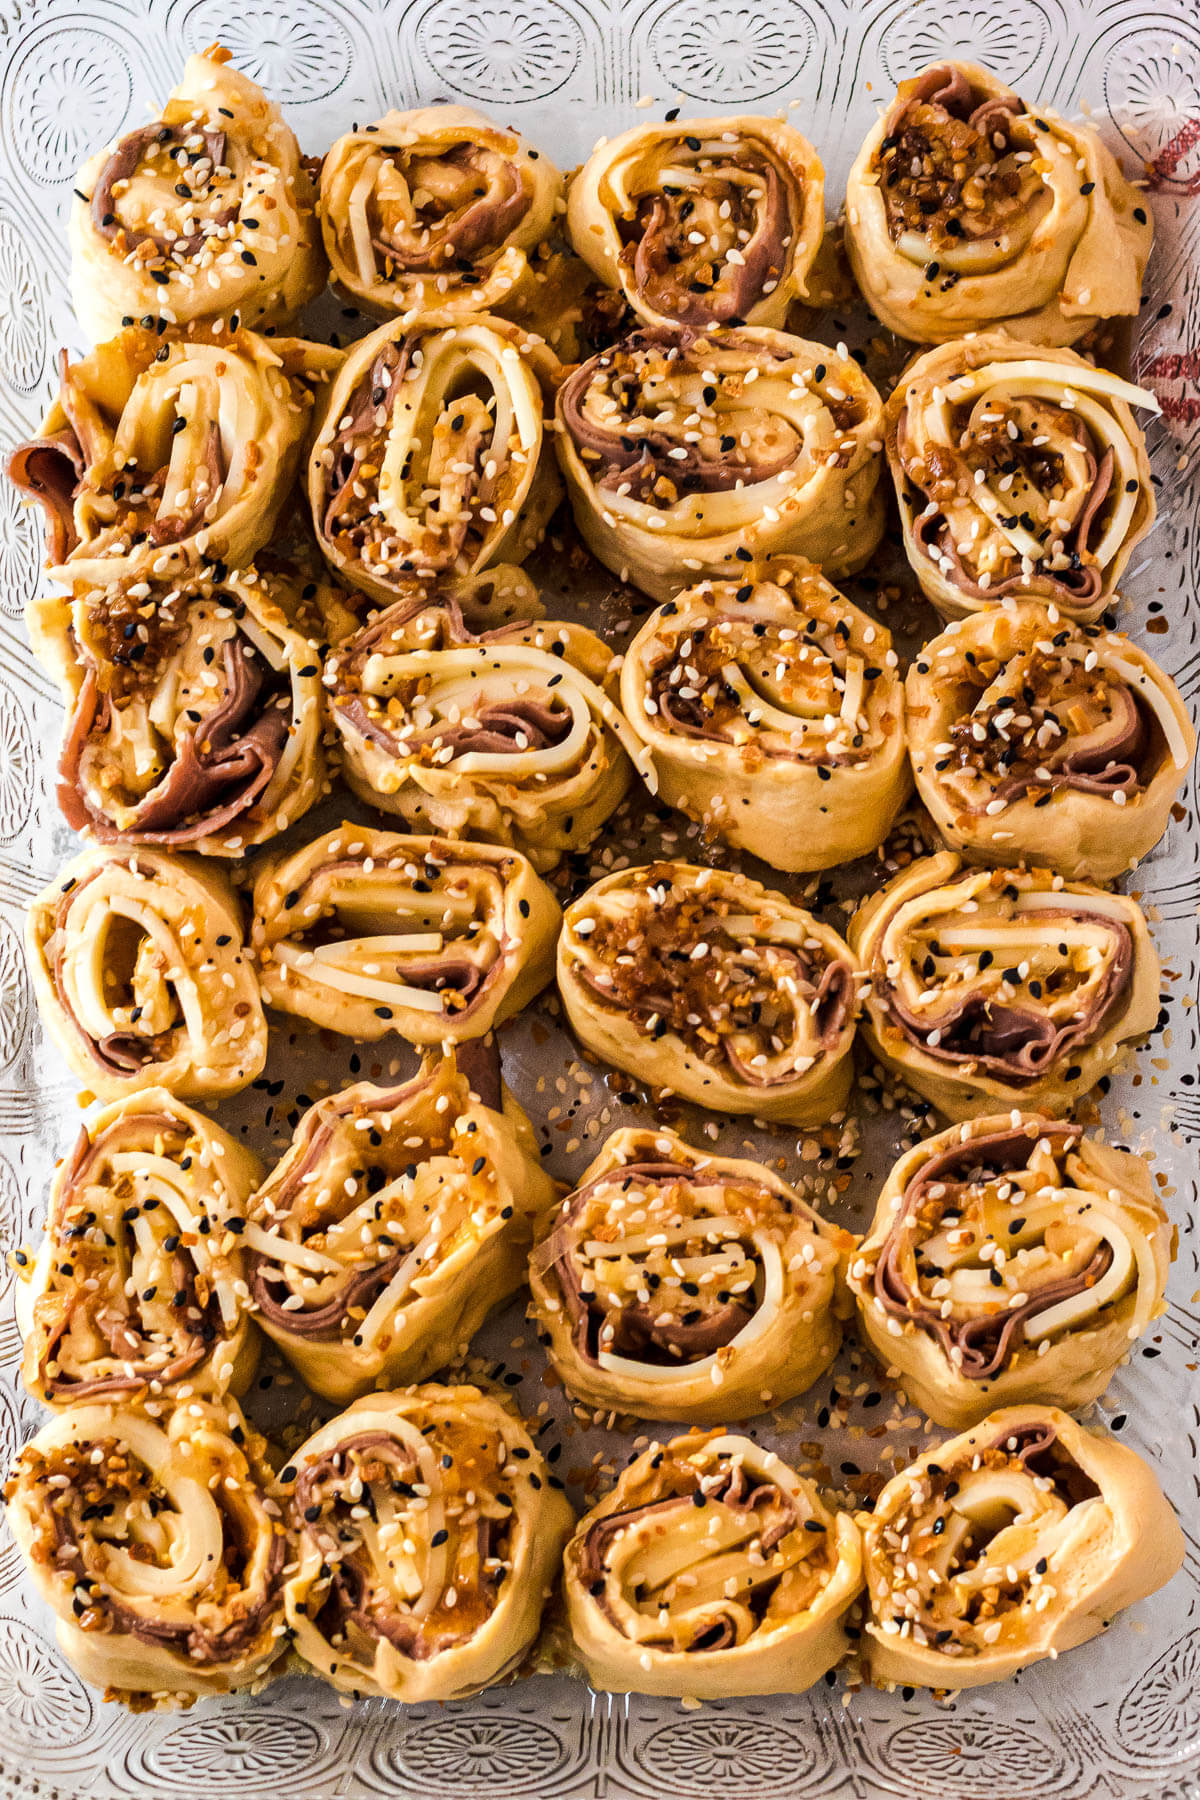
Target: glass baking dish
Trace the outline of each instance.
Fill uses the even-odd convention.
[[[213,0],[0,0],[0,438],[8,445],[38,423],[59,344],[80,347],[67,299],[65,217],[82,158],[127,124],[148,117],[191,53],[219,39],[284,108],[306,151],[319,153],[354,121],[436,99],[462,99],[518,127],[566,169],[596,140],[663,112],[786,111],[819,147],[829,199],[839,199],[850,157],[894,83],[945,53],[985,62],[998,76],[1063,111],[1090,110],[1131,172],[1143,163],[1158,234],[1133,372],[1158,393],[1163,416],[1150,428],[1160,519],[1127,574],[1121,623],[1162,661],[1193,706],[1200,685],[1200,492],[1188,462],[1199,434],[1200,20],[1185,0],[1152,9],[1120,0],[261,0],[231,13]],[[944,1795],[945,1800],[1180,1800],[1200,1792],[1200,1329],[1195,1144],[1200,1140],[1200,836],[1193,787],[1166,840],[1128,883],[1150,913],[1164,966],[1162,1027],[1102,1106],[1109,1137],[1145,1151],[1180,1232],[1169,1310],[1090,1413],[1156,1463],[1189,1537],[1186,1569],[1161,1593],[1061,1663],[942,1705],[908,1691],[889,1695],[840,1680],[795,1698],[705,1704],[593,1695],[579,1680],[539,1675],[465,1702],[403,1710],[380,1702],[347,1705],[316,1681],[289,1679],[191,1712],[133,1717],[87,1690],[56,1653],[49,1620],[25,1587],[14,1544],[0,1537],[0,1794],[428,1796],[431,1800],[688,1800],[725,1788],[743,1800]],[[70,1146],[79,1118],[74,1085],[40,1034],[21,949],[23,908],[73,850],[53,798],[52,751],[60,726],[59,699],[29,652],[20,612],[39,581],[40,538],[12,489],[0,483],[0,1225],[5,1250],[35,1236],[53,1161]],[[551,1143],[549,1166],[561,1177],[577,1176],[610,1125],[647,1121],[580,1061],[546,1001],[505,1032],[505,1074]],[[765,1440],[863,1466],[922,1435],[917,1415],[891,1412],[860,1351],[799,1402],[754,1424]],[[563,1443],[560,1466],[577,1497],[604,1487],[598,1466],[621,1466],[633,1438],[583,1431],[545,1370],[519,1302],[482,1333],[475,1368],[505,1380],[528,1414],[543,1406],[543,1444]],[[254,1091],[221,1110],[268,1152],[285,1138],[291,1101],[330,1074],[330,1045],[275,1022],[268,1078],[285,1084],[270,1124]],[[861,1228],[898,1142],[899,1115],[873,1101],[839,1209],[841,1222]],[[37,1427],[18,1377],[12,1275],[0,1272],[0,1462]],[[547,607],[620,629],[623,604],[599,574],[556,599],[564,562],[550,542],[533,571],[549,592]],[[674,854],[702,856],[686,822],[652,814],[619,819],[609,842],[618,855],[661,844]],[[722,1124],[716,1146],[732,1155],[743,1145],[803,1176],[817,1145]],[[281,1364],[265,1365],[255,1410],[265,1419],[285,1417],[295,1395]],[[848,313],[821,319],[813,334],[857,341],[870,329]],[[384,1045],[364,1073],[407,1067],[402,1047]],[[327,301],[320,317],[335,331],[356,329]]]

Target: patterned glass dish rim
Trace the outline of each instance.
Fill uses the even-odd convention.
[[[423,0],[264,0],[231,10],[212,0],[0,0],[0,441],[13,443],[42,415],[57,347],[82,343],[67,300],[66,214],[77,164],[125,125],[150,117],[191,53],[217,40],[282,105],[306,152],[392,107],[459,99],[516,126],[568,169],[603,135],[680,110],[786,112],[820,149],[832,206],[878,101],[914,70],[947,54],[977,60],[1045,105],[1090,112],[1130,170],[1144,164],[1158,234],[1133,369],[1164,409],[1150,432],[1161,516],[1126,577],[1121,625],[1161,659],[1196,712],[1200,686],[1200,485],[1188,464],[1200,438],[1200,14],[1182,0],[1160,7],[1067,0]],[[949,1702],[836,1684],[799,1697],[704,1704],[596,1695],[568,1676],[538,1676],[450,1706],[346,1705],[319,1682],[290,1676],[253,1696],[206,1702],[186,1713],[134,1715],[99,1700],[64,1664],[6,1529],[0,1528],[0,1796],[270,1796],[422,1795],[432,1800],[687,1800],[734,1783],[740,1800],[942,1795],[947,1800],[1193,1800],[1200,1792],[1200,1239],[1192,1213],[1200,1122],[1197,917],[1200,907],[1196,774],[1168,838],[1128,884],[1148,908],[1164,965],[1164,1027],[1102,1105],[1108,1135],[1147,1153],[1180,1233],[1167,1314],[1088,1416],[1106,1424],[1154,1461],[1188,1535],[1186,1566],[1171,1585],[1070,1657]],[[61,703],[27,647],[20,612],[39,582],[38,529],[0,483],[0,1232],[5,1250],[36,1235],[50,1170],[78,1129],[74,1086],[39,1031],[20,945],[23,908],[75,847],[54,806],[52,764]],[[549,1401],[550,1430],[567,1429],[567,1477],[628,1454],[630,1438],[579,1432],[552,1389],[518,1303],[480,1337],[481,1367],[505,1374],[527,1414]],[[832,1414],[822,1453],[862,1457],[880,1430],[869,1366],[858,1352],[804,1399]],[[573,1100],[551,1136],[555,1174],[577,1176],[610,1125],[648,1121],[597,1083],[568,1078]],[[506,1034],[505,1075],[527,1106],[539,1080],[578,1068],[574,1048],[545,1008]],[[0,1462],[37,1428],[38,1410],[20,1388],[12,1277],[0,1271]],[[860,1229],[897,1144],[897,1114],[875,1109],[839,1219]],[[314,1041],[279,1029],[268,1071],[296,1096],[314,1071]],[[802,1404],[756,1424],[771,1443],[816,1435]],[[575,583],[546,609],[605,618],[606,598]],[[805,1145],[778,1131],[755,1143],[802,1176]],[[276,1144],[243,1098],[220,1112],[224,1124],[253,1121],[261,1149]],[[747,1134],[726,1124],[717,1147],[736,1154]],[[535,571],[552,591],[562,564],[549,554]],[[817,335],[853,336],[852,318],[816,326]]]

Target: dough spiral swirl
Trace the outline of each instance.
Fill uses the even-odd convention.
[[[362,1041],[396,1032],[415,1045],[437,1045],[479,1038],[522,1010],[552,978],[560,908],[521,853],[494,845],[410,836],[345,823],[310,844],[262,864],[255,883],[252,943],[265,1003]]]
[[[646,1450],[624,1470],[612,1491],[580,1521],[564,1555],[564,1589],[575,1648],[590,1682],[601,1690],[706,1698],[804,1691],[838,1661],[848,1644],[842,1619],[863,1584],[859,1530],[849,1514],[831,1509],[815,1485],[748,1438],[718,1431],[692,1434]]]
[[[292,132],[256,83],[230,66],[227,52],[215,49],[190,57],[159,118],[129,132],[85,163],[77,178],[69,228],[72,255],[71,288],[75,312],[94,343],[110,338],[125,325],[163,322],[180,328],[216,319],[256,327],[288,325],[324,287],[326,270],[316,218],[314,185]]]
[[[307,488],[318,544],[335,572],[385,606],[410,592],[413,580],[475,574],[498,562],[521,562],[538,543],[562,490],[545,440],[545,419],[558,375],[558,361],[543,341],[502,318],[484,314],[457,315],[444,309],[416,312],[385,324],[352,347],[331,390],[308,464]]]
[[[837,1354],[847,1309],[841,1278],[854,1238],[816,1214],[789,1183],[757,1163],[697,1151],[669,1130],[619,1129],[609,1137],[532,1255],[529,1272],[535,1313],[554,1365],[571,1391],[593,1407],[701,1425],[747,1417],[784,1402],[810,1387]]]
[[[937,1424],[959,1430],[979,1423],[996,1405],[1052,1400],[1076,1411],[1100,1396],[1133,1342],[1160,1313],[1175,1238],[1142,1158],[1084,1137],[1081,1127],[1013,1112],[974,1121],[926,1140],[898,1160],[882,1189],[871,1229],[850,1260],[850,1280],[864,1334],[886,1366],[898,1371],[907,1392]]]
[[[240,1242],[247,1200],[264,1173],[256,1157],[213,1123],[161,1089],[149,1089],[106,1108],[82,1129],[72,1153],[59,1164],[52,1185],[42,1243],[31,1273],[17,1290],[17,1314],[25,1344],[21,1373],[28,1391],[49,1407],[114,1398],[130,1403],[165,1393],[241,1393],[249,1383],[257,1356],[257,1334],[249,1318]]]
[[[778,870],[792,872],[833,866],[871,851],[884,840],[909,789],[901,686],[890,634],[842,596],[813,566],[800,558],[779,556],[746,567],[744,579],[702,584],[665,603],[641,628],[624,657],[621,679],[622,710],[652,754],[662,797],[730,844],[748,851]]]
[[[653,327],[710,329],[735,323],[783,327],[792,304],[807,294],[805,278],[821,244],[824,224],[824,173],[816,151],[798,131],[776,120],[741,115],[640,126],[601,143],[570,183],[566,225],[576,251],[608,288],[617,288],[641,321]]]
[[[73,1405],[44,1426],[18,1456],[5,1488],[8,1521],[35,1585],[55,1616],[59,1646],[84,1679],[127,1703],[165,1707],[249,1687],[264,1675],[285,1649],[281,1578],[288,1555],[279,1507],[270,1496],[271,1475],[264,1444],[228,1399],[218,1403],[191,1400],[152,1416],[118,1403]]]
[[[858,909],[847,936],[869,983],[864,996],[863,1034],[875,1055],[952,1120],[971,1119],[1008,1106],[1065,1116],[1112,1066],[1125,1042],[1151,1031],[1158,1018],[1159,963],[1137,902],[1036,869],[968,869],[957,855],[947,852],[914,862]]]
[[[915,359],[887,402],[887,451],[899,505],[906,555],[928,600],[949,620],[992,609],[1004,600],[1043,600],[1070,620],[1095,621],[1109,605],[1134,547],[1151,527],[1156,508],[1144,438],[1130,408],[1159,409],[1154,395],[1086,362],[1070,350],[1038,349],[993,333],[941,347]]]
[[[112,1100],[160,1086],[181,1097],[222,1097],[242,1090],[260,1074],[266,1060],[267,1034],[258,985],[245,957],[239,907],[226,875],[199,859],[155,850],[86,849],[33,904],[27,921],[27,945],[35,992],[44,1023],[77,1078],[102,1099]]]
[[[1025,1405],[1002,1409],[965,1434],[923,1453],[887,1484],[862,1524],[869,1615],[863,1647],[869,1673],[879,1682],[957,1690],[1007,1678],[1034,1662],[1084,1643],[1104,1629],[1116,1613],[1154,1592],[1172,1577],[1183,1559],[1184,1536],[1151,1468],[1132,1450],[1103,1433],[1087,1431],[1057,1407]]]
[[[558,982],[569,1021],[587,1050],[628,1073],[712,1110],[806,1125],[823,1123],[845,1103],[851,1080],[849,1053],[855,1030],[854,980],[851,953],[837,934],[781,895],[741,876],[675,861],[616,872],[602,879],[567,907],[558,953]]]
[[[557,448],[577,524],[589,548],[604,565],[660,602],[703,579],[741,578],[743,564],[778,552],[805,556],[832,579],[863,567],[880,540],[884,514],[879,482],[883,436],[883,402],[856,362],[825,347],[765,326],[704,333],[644,329],[584,362],[559,390]]]
[[[272,536],[297,472],[316,392],[344,360],[341,352],[319,344],[197,325],[185,339],[131,326],[74,364],[61,352],[59,392],[36,437],[16,447],[7,464],[9,478],[45,512],[46,554],[52,577],[71,587],[185,578],[209,564],[244,569]]]
[[[541,280],[535,257],[556,223],[562,196],[562,176],[544,154],[532,148],[514,131],[498,128],[467,106],[439,104],[407,111],[391,110],[378,121],[340,136],[325,156],[320,177],[321,226],[333,280],[342,293],[376,317],[386,318],[431,307],[460,315],[492,313],[520,320],[536,312]]]
[[[388,1382],[422,1379],[451,1362],[493,1309],[521,1285],[537,1220],[552,1206],[557,1189],[540,1165],[531,1124],[497,1079],[486,1096],[473,1094],[465,1052],[461,1069],[452,1055],[427,1059],[414,1079],[388,1089],[361,1082],[317,1102],[301,1119],[287,1152],[251,1201],[246,1231],[247,1277],[260,1324],[317,1393],[340,1403]]]
[[[972,332],[1003,328],[1033,344],[1074,344],[1103,320],[1137,316],[1141,302],[1141,283],[1153,239],[1153,223],[1142,192],[1130,184],[1094,129],[1030,107],[988,71],[975,64],[945,61],[906,81],[861,148],[847,180],[845,242],[854,276],[877,317],[900,336],[924,343],[940,343]]]
[[[613,699],[616,685],[613,654],[591,631],[574,623],[516,621],[492,630],[473,631],[453,598],[437,603],[421,595],[390,608],[326,661],[331,716],[343,740],[345,778],[358,795],[417,829],[490,840],[521,850],[539,871],[552,868],[565,852],[587,848],[624,797],[631,779],[631,760],[653,782],[653,766]]]
[[[237,860],[246,849],[275,837],[301,817],[327,790],[320,650],[301,617],[300,582],[289,574],[251,571],[173,589],[130,582],[40,602],[30,623],[36,649],[66,690],[68,712],[58,767],[58,799],[68,825],[102,843],[180,849]]]
[[[977,861],[1028,862],[1051,867],[1065,876],[1103,882],[1114,880],[1154,848],[1168,826],[1171,809],[1195,754],[1195,732],[1176,685],[1141,647],[1116,633],[1071,626],[1034,603],[999,607],[961,622],[923,648],[906,677],[906,722],[918,791],[947,842]]]
[[[287,1617],[297,1649],[314,1671],[342,1691],[410,1702],[452,1699],[475,1693],[515,1670],[534,1641],[574,1514],[526,1428],[506,1403],[472,1386],[426,1386],[364,1397],[317,1431],[294,1457],[289,1519],[297,1560],[285,1586]]]

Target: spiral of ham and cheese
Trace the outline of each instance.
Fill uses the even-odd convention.
[[[264,1444],[228,1398],[219,1402],[181,1401],[150,1416],[132,1404],[96,1401],[70,1406],[42,1428],[18,1455],[4,1490],[9,1524],[36,1588],[54,1614],[59,1648],[85,1680],[139,1709],[187,1704],[200,1697],[248,1688],[261,1679],[286,1648],[282,1588],[287,1549],[280,1508],[270,1496],[271,1475]]]
[[[1123,1044],[1149,1032],[1157,1022],[1159,966],[1143,913],[1135,900],[1034,869],[973,870],[948,851],[911,864],[857,910],[847,936],[868,983],[864,998],[863,1036],[879,1059],[953,1121],[979,1117],[1006,1105],[1064,1116],[1073,1108],[1114,1064]]]
[[[1047,1400],[1078,1411],[1101,1394],[1133,1342],[1160,1313],[1175,1239],[1143,1158],[1084,1137],[1081,1127],[1017,1112],[974,1120],[926,1140],[901,1158],[882,1187],[872,1227],[850,1259],[850,1278],[864,1335],[914,1400],[939,1424],[959,1430],[977,1423],[998,1404]]]
[[[663,862],[617,872],[600,880],[567,908],[558,953],[558,982],[569,1022],[586,1048],[617,1068],[713,1110],[803,1125],[826,1122],[845,1102],[851,1079],[850,1051],[855,1029],[853,957],[838,935],[785,897],[747,878],[680,862]]]
[[[838,1352],[846,1308],[841,1272],[855,1239],[822,1219],[786,1181],[759,1164],[697,1151],[671,1131],[622,1128],[609,1137],[532,1255],[529,1272],[535,1313],[554,1365],[572,1392],[601,1409],[703,1424],[750,1416],[793,1397],[811,1386]]]
[[[592,1685],[600,1689],[701,1699],[765,1693],[798,1693],[811,1686],[840,1659],[848,1643],[843,1618],[863,1584],[860,1534],[852,1517],[826,1503],[817,1486],[748,1438],[719,1431],[693,1434],[648,1449],[626,1467],[612,1491],[580,1521],[564,1555],[564,1589],[574,1646]]]
[[[972,1430],[923,1453],[886,1484],[862,1526],[869,1617],[863,1643],[865,1665],[876,1682],[958,1690],[1004,1679],[1033,1663],[1084,1643],[1106,1627],[1117,1613],[1159,1589],[1178,1570],[1185,1546],[1180,1526],[1151,1469],[1135,1452],[1103,1433],[1086,1430],[1055,1406],[1017,1405],[991,1414]]]
[[[345,1692],[411,1702],[455,1699],[477,1692],[514,1671],[534,1640],[573,1520],[573,1511],[522,1421],[507,1403],[472,1386],[425,1386],[363,1397],[308,1438],[283,1475],[290,1485],[288,1519],[294,1555],[285,1588],[287,1618],[296,1648],[313,1672]]]

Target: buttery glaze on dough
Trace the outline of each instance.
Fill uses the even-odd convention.
[[[818,1215],[787,1182],[761,1164],[699,1151],[666,1129],[621,1128],[609,1137],[531,1255],[529,1274],[535,1315],[552,1361],[572,1393],[596,1408],[699,1424],[749,1417],[811,1387],[836,1355],[848,1309],[842,1275],[855,1238]]]
[[[841,937],[783,896],[741,876],[679,862],[662,862],[605,876],[568,907],[559,943],[558,982],[568,1020],[586,1049],[617,1068],[712,1110],[806,1125],[823,1124],[844,1106],[849,1092],[856,1006],[852,957]]]
[[[1178,1571],[1186,1547],[1179,1524],[1151,1469],[1136,1453],[1105,1433],[1086,1430],[1056,1406],[1019,1405],[992,1414],[964,1435],[924,1452],[886,1485],[870,1514],[861,1517],[869,1615],[863,1646],[867,1670],[877,1683],[961,1690],[1008,1678],[1036,1661],[1080,1645],[1104,1630],[1116,1614],[1158,1590]]]
[[[906,678],[906,727],[918,791],[945,840],[973,860],[991,863],[1024,861],[1046,866],[1072,879],[1113,881],[1152,850],[1163,834],[1195,753],[1195,732],[1177,686],[1144,649],[1116,633],[1073,625],[1042,605],[1009,603],[953,625],[914,657]]]
[[[154,1417],[118,1400],[71,1405],[45,1425],[18,1455],[4,1489],[8,1523],[38,1592],[54,1615],[59,1648],[84,1680],[138,1709],[191,1704],[196,1698],[246,1689],[262,1678],[285,1650],[282,1585],[288,1551],[263,1440],[228,1397],[217,1403],[196,1399],[165,1407]]]
[[[859,907],[849,926],[848,941],[868,982],[863,995],[863,1035],[873,1054],[953,1121],[981,1117],[1005,1105],[1065,1117],[1113,1065],[1125,1043],[1149,1033],[1157,1021],[1160,968],[1144,916],[1136,901],[1036,869],[973,870],[951,852],[915,861]]]
[[[1071,345],[1103,320],[1136,316],[1154,227],[1144,193],[1130,184],[1094,129],[1030,107],[995,76],[977,64],[948,61],[927,68],[905,83],[863,144],[847,180],[845,237],[851,268],[867,302],[885,325],[917,343],[939,343],[995,327],[1036,345]]]
[[[608,287],[618,289],[637,316],[650,327],[710,329],[735,323],[785,327],[791,305],[807,296],[806,277],[821,245],[824,223],[824,170],[812,145],[788,123],[746,115],[642,125],[602,142],[571,181],[565,222],[575,250]]]
[[[652,755],[662,797],[735,847],[747,850],[776,869],[789,872],[827,868],[865,854],[883,842],[910,787],[898,662],[888,630],[860,611],[803,558],[779,556],[746,567],[743,579],[699,584],[662,605],[642,626],[622,661],[621,698],[625,715]]]
[[[1138,1336],[1165,1310],[1163,1296],[1176,1236],[1155,1193],[1146,1160],[1084,1136],[1081,1127],[1014,1112],[974,1120],[927,1139],[899,1159],[882,1188],[871,1228],[850,1258],[849,1277],[863,1334],[885,1367],[895,1371],[906,1392],[937,1424],[959,1430],[978,1423],[997,1405],[1039,1400],[1079,1411],[1101,1395]]]
[[[863,567],[879,543],[885,514],[879,487],[884,413],[879,395],[854,359],[771,327],[749,326],[705,333],[644,328],[580,365],[558,390],[556,446],[577,525],[590,550],[606,567],[660,602],[704,579],[740,578],[745,563],[780,552],[805,556],[832,579]]]
[[[320,1100],[302,1116],[287,1152],[248,1204],[247,1279],[259,1323],[317,1393],[342,1403],[384,1384],[424,1379],[462,1352],[489,1314],[520,1287],[534,1233],[560,1191],[541,1165],[531,1123],[499,1081],[497,1050],[479,1057],[429,1056],[414,1079],[387,1089],[362,1081]]]
[[[853,1517],[828,1505],[816,1485],[748,1438],[718,1431],[695,1433],[650,1448],[628,1465],[609,1494],[580,1521],[564,1555],[564,1590],[575,1651],[592,1686],[605,1690],[703,1699],[805,1691],[839,1660],[848,1646],[843,1617],[863,1585],[861,1541]]]
[[[1109,606],[1130,556],[1154,521],[1155,501],[1144,437],[1131,408],[1159,411],[1154,395],[1088,363],[1069,349],[1037,348],[992,332],[927,351],[908,366],[886,405],[887,454],[899,505],[906,555],[927,598],[945,619],[968,617],[1007,601],[1040,600],[1055,607],[1067,621],[1095,622]]]
[[[535,1639],[573,1521],[573,1511],[522,1420],[507,1402],[475,1387],[430,1385],[363,1397],[308,1438],[286,1471],[287,1515],[293,1557],[283,1594],[296,1649],[315,1672],[343,1692],[415,1703],[456,1699],[475,1693],[514,1672]]]

